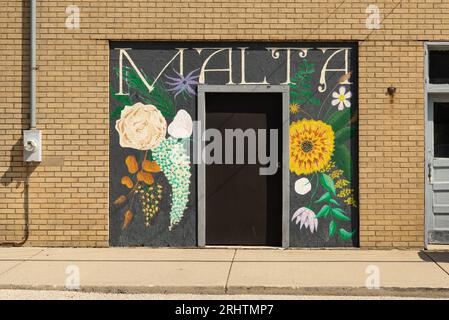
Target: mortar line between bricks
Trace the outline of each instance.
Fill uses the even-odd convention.
[[[234,249],[234,252],[231,262],[228,272],[227,278],[226,281],[224,293],[227,294],[228,290],[228,285],[230,277],[231,271],[235,258],[237,251],[237,249]]]
[[[444,269],[433,257],[426,252],[423,253],[430,258],[445,274],[449,276],[449,272]]]
[[[45,248],[43,249],[42,249],[36,253],[22,260],[18,263],[14,265],[6,270],[0,273],[0,277],[12,270],[18,267],[24,263],[29,261],[34,257],[38,255],[46,250],[46,248]]]

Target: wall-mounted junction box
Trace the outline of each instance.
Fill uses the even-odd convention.
[[[24,156],[24,162],[42,162],[42,135],[40,130],[33,129],[31,130],[24,130],[23,133]]]

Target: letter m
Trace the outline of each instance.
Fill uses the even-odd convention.
[[[245,154],[245,137],[248,143],[248,164],[257,164],[256,157],[256,148],[257,142],[256,137],[256,133],[254,129],[248,129],[244,131],[241,129],[225,129],[225,164],[233,164],[234,156],[234,150],[236,150],[236,160],[235,164],[244,164]],[[235,149],[234,146],[234,139],[235,141]]]

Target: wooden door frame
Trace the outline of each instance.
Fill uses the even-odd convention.
[[[198,120],[201,125],[201,129],[197,138],[200,141],[194,141],[194,154],[198,155],[198,148],[202,148],[204,143],[201,138],[206,127],[206,106],[205,95],[212,92],[223,93],[282,93],[282,190],[282,247],[286,248],[289,247],[289,216],[290,194],[289,157],[289,87],[286,85],[198,85]],[[197,184],[197,199],[198,211],[197,232],[198,246],[206,246],[206,168],[203,161],[199,161],[197,165],[197,173],[198,177]]]

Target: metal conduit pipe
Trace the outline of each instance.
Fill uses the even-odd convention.
[[[36,61],[36,0],[30,0],[30,107],[30,122],[29,129],[32,130],[36,129],[36,72],[37,68]],[[1,242],[0,246],[17,247],[25,244],[29,236],[29,187],[30,169],[29,171],[30,163],[25,161],[26,173],[25,171],[24,192],[24,213],[25,217],[24,234],[21,240],[17,242]]]
[[[36,0],[31,0],[30,3],[30,129],[36,129],[36,73],[37,69],[36,60]]]

